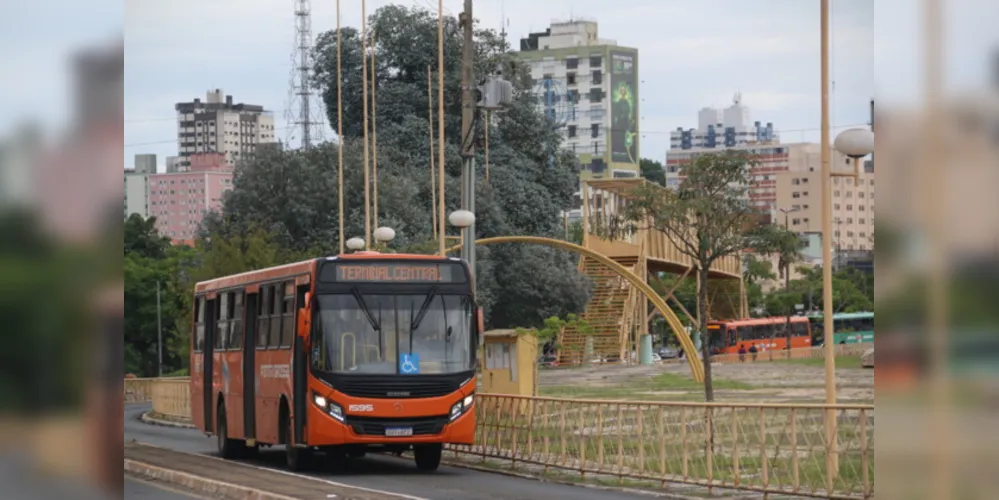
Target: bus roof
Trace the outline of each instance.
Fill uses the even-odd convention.
[[[874,317],[874,312],[855,312],[851,313],[834,313],[833,316],[834,320],[841,319],[865,319]],[[808,315],[811,318],[823,318],[823,313],[819,312],[815,312]]]
[[[396,260],[456,261],[460,259],[435,255],[384,253],[372,251],[362,251],[354,253],[315,259],[281,265],[217,278],[200,282],[195,285],[195,292],[224,289],[247,284],[300,275],[314,272],[316,263],[322,260],[364,260],[385,259]]]
[[[754,318],[735,320],[709,321],[709,324],[724,324],[728,326],[751,326],[772,324],[779,323],[784,323],[788,317],[782,316],[780,317]],[[798,322],[807,321],[807,318],[800,316],[791,316],[791,322]]]

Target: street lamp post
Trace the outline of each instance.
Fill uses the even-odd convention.
[[[447,217],[450,224],[460,229],[462,233],[462,242],[463,246],[462,251],[463,257],[468,254],[464,251],[474,246],[474,239],[469,234],[469,228],[473,226],[475,219],[474,213],[468,210],[456,210]],[[472,275],[474,284],[475,270],[474,261],[468,261],[470,272]]]

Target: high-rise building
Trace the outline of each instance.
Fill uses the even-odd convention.
[[[779,136],[774,130],[772,123],[751,122],[750,111],[742,102],[741,93],[735,93],[732,105],[724,109],[702,107],[698,114],[698,128],[685,130],[681,126],[671,133],[671,149],[685,150],[690,149],[723,149],[749,144],[767,144],[779,142]]]
[[[149,176],[157,173],[157,156],[153,154],[135,154],[134,168],[126,168],[124,172],[124,218],[128,218],[131,214],[136,213],[145,218],[149,216],[148,195],[148,184]]]
[[[563,146],[576,153],[582,165],[581,180],[638,177],[640,156],[639,141],[638,49],[619,46],[614,40],[599,39],[597,22],[589,20],[572,20],[565,22],[554,22],[543,32],[532,33],[520,41],[520,57],[530,65],[534,92],[538,99],[538,106],[560,130],[565,139]],[[582,205],[577,192],[577,207]]]
[[[198,98],[191,102],[177,103],[175,107],[178,121],[178,145],[181,158],[177,171],[182,171],[191,167],[189,156],[194,154],[205,153],[219,153],[224,155],[226,163],[234,165],[244,158],[252,158],[258,144],[276,142],[273,115],[261,106],[242,103],[234,104],[231,95],[224,95],[220,89],[207,92],[205,102]]]
[[[875,176],[872,163],[862,162],[860,175],[857,180],[851,177],[832,177],[832,206],[833,234],[831,240],[835,253],[842,253],[874,250],[874,238]],[[821,150],[818,144],[804,144],[807,148],[806,154],[798,156],[788,170],[776,174],[776,203],[777,211],[783,210],[790,211],[786,217],[789,229],[799,233],[821,233],[822,186],[821,165]],[[856,169],[853,160],[833,149],[830,166],[836,172],[852,172]],[[782,212],[778,222],[783,225],[785,217]]]
[[[224,192],[232,188],[233,169],[225,160],[225,155],[221,153],[198,153],[189,156],[190,168],[183,172],[149,175],[148,192],[149,215],[157,218],[156,223],[158,231],[175,242],[191,242],[195,236],[204,214],[213,210],[220,210]]]

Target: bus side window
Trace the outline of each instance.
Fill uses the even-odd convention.
[[[283,295],[281,303],[281,314],[282,332],[280,344],[280,348],[288,348],[292,345],[295,334],[295,312],[294,308],[295,296],[295,286],[294,281],[288,281],[283,284]]]
[[[216,312],[215,316],[218,318],[216,323],[215,346],[215,350],[219,351],[227,349],[228,337],[228,303],[229,293],[223,292],[218,294],[215,303]]]
[[[260,287],[260,291],[257,296],[258,298],[258,321],[256,345],[257,349],[262,349],[266,348],[268,344],[269,328],[269,319],[268,306],[272,301],[271,297],[272,289],[272,285],[264,285]]]
[[[229,301],[230,334],[229,341],[229,345],[230,349],[237,350],[241,349],[243,344],[243,310],[244,290],[239,290],[231,293]]]
[[[741,326],[737,328],[738,334],[737,339],[739,342],[749,340],[751,336],[751,327],[747,326]]]
[[[794,336],[808,336],[807,323],[803,322],[796,322],[792,324],[792,331]]]
[[[727,330],[728,346],[733,346],[737,344],[738,338],[735,328],[729,327]]]
[[[204,314],[205,300],[204,296],[197,296],[194,305],[195,309],[194,313],[195,321],[194,350],[196,352],[203,352],[204,346],[204,335],[205,331],[204,318]]]
[[[268,312],[271,317],[270,322],[270,335],[268,343],[268,348],[278,348],[281,344],[281,332],[282,328],[281,313],[281,305],[283,298],[283,284],[279,283],[272,286],[272,299],[268,306]]]

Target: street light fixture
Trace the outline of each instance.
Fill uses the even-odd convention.
[[[366,243],[364,239],[359,237],[355,237],[349,239],[346,243],[346,245],[349,250],[356,251],[362,250],[365,247]]]
[[[447,217],[450,224],[463,230],[471,226],[475,221],[475,215],[471,212],[467,210],[458,210],[453,212]]]
[[[395,236],[395,231],[389,227],[384,226],[376,229],[373,234],[374,239],[378,242],[383,244],[387,243],[392,240]]]

